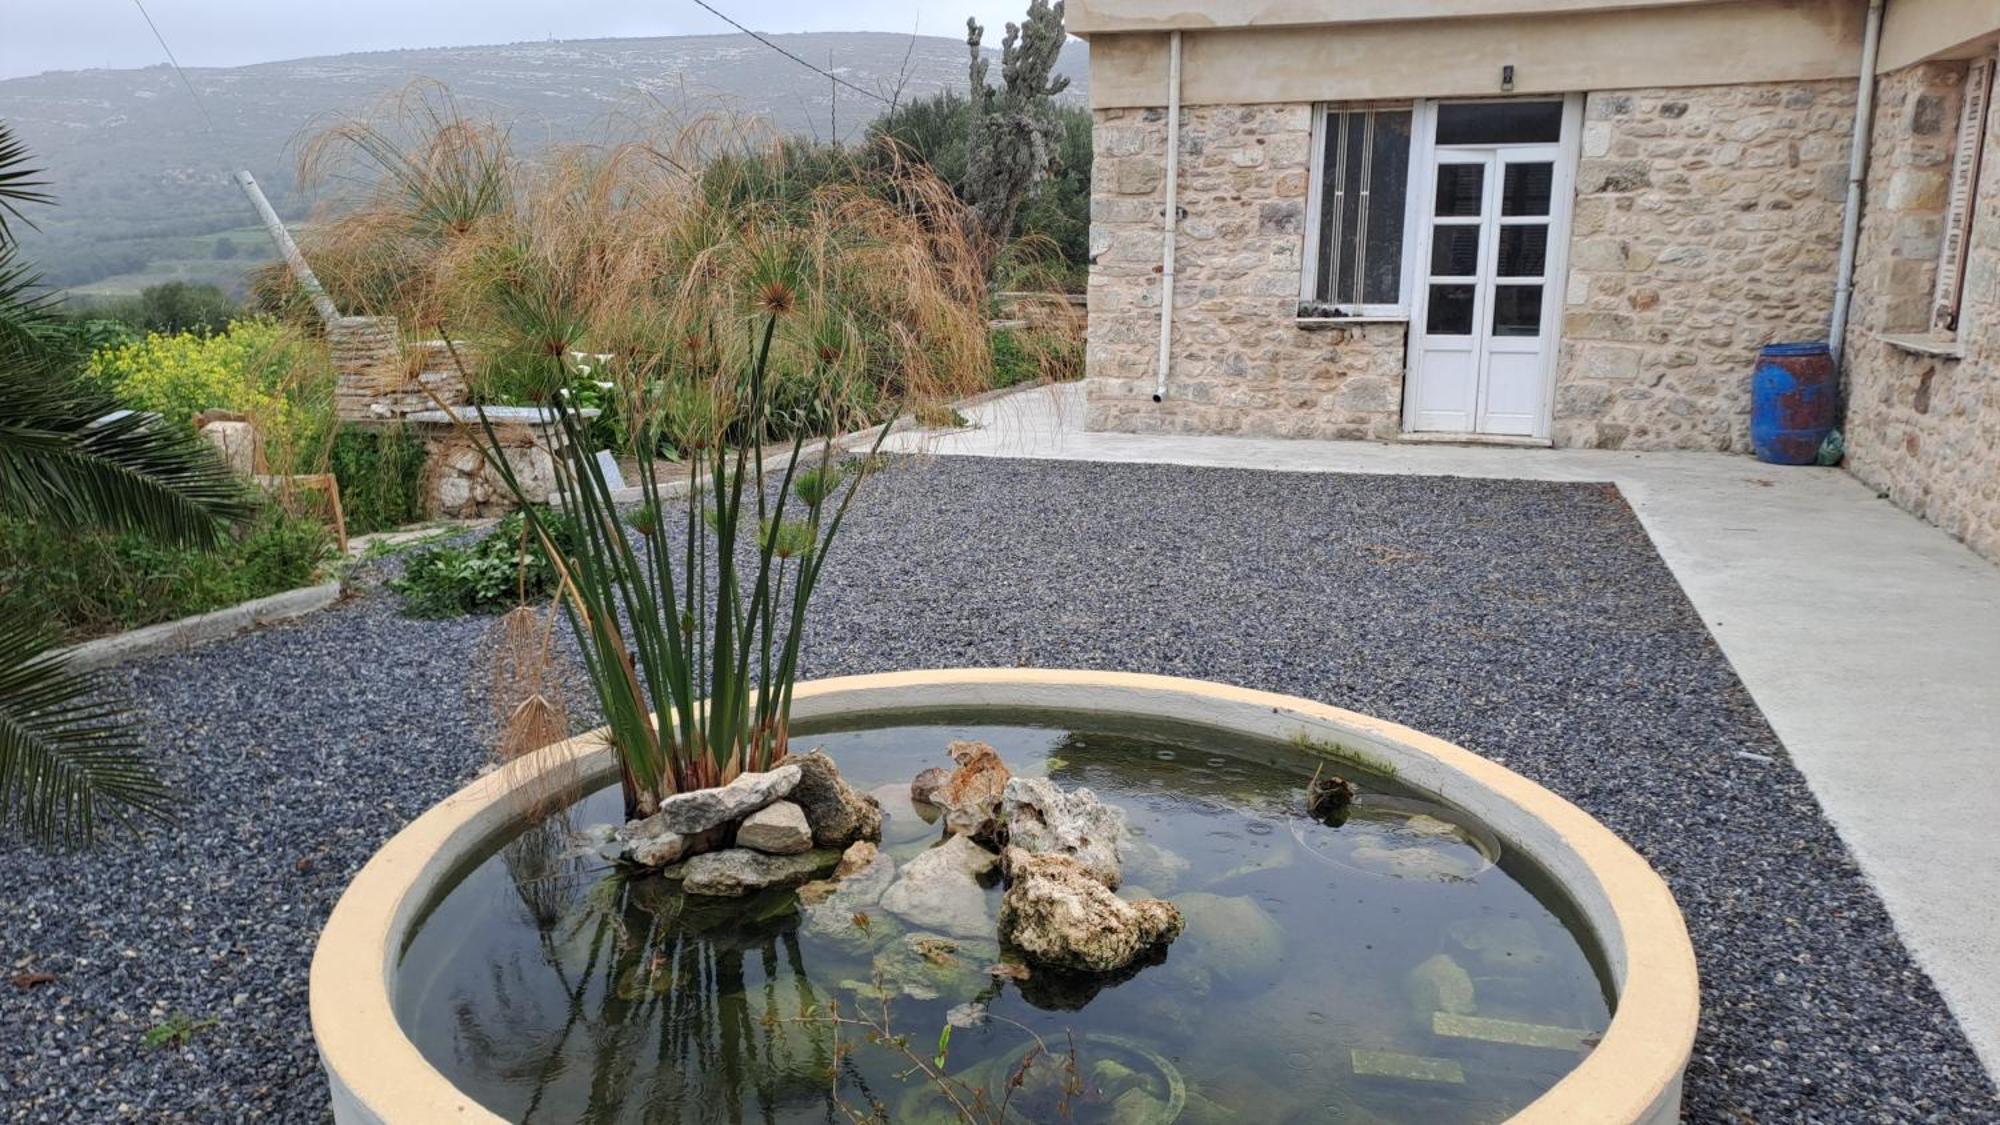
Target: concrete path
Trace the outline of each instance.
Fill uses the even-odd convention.
[[[1931,975],[1990,1072],[2000,1076],[2000,571],[1940,531],[1892,506],[1841,470],[1768,466],[1741,456],[1086,433],[1080,385],[1031,389],[965,408],[977,428],[940,435],[896,434],[889,447],[946,454],[1203,465],[1271,470],[1615,482],[1882,897],[1914,956]]]

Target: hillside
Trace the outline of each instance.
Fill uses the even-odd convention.
[[[170,68],[70,71],[0,81],[0,116],[13,124],[46,168],[60,203],[24,241],[51,281],[85,293],[123,293],[163,279],[213,280],[231,286],[271,253],[248,204],[229,177],[239,166],[251,169],[283,216],[301,219],[311,207],[293,182],[299,140],[332,121],[367,111],[419,78],[444,82],[468,110],[508,123],[520,146],[609,137],[618,121],[714,107],[764,116],[785,133],[854,138],[883,105],[832,83],[742,35],[553,42],[363,53],[185,72],[200,96],[199,108]],[[774,41],[864,89],[892,92],[907,62],[906,98],[966,86],[965,46],[960,40],[881,33],[816,33],[772,36]],[[1086,78],[1084,46],[1072,42],[1060,66],[1080,98]]]

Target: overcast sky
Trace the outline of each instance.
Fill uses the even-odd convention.
[[[734,33],[728,25],[690,0],[146,0],[146,8],[182,66],[227,66],[319,55],[400,48],[477,45],[532,40]],[[0,0],[0,78],[54,70],[142,67],[165,61],[134,0]],[[967,15],[977,16],[988,29],[986,43],[997,46],[1004,23],[1025,13],[1025,0],[712,0],[713,5],[752,29],[769,32],[868,30],[962,37]]]

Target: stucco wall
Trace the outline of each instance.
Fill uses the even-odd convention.
[[[1596,92],[1587,97],[1552,435],[1556,445],[1645,449],[1748,450],[1748,382],[1756,350],[1772,340],[1821,340],[1828,324],[1839,245],[1854,97],[1848,82],[1819,82]]]
[[[1964,63],[1925,64],[1885,76],[1880,83],[1847,354],[1847,467],[1860,479],[1886,493],[1894,502],[1936,523],[1991,560],[2000,561],[2000,158],[2000,116],[1988,111],[1985,153],[1968,251],[1957,344],[1962,358],[1915,354],[1883,342],[1876,333],[1923,328],[1932,286],[1965,70]]]
[[[1154,404],[1160,294],[1165,141],[1164,113],[1158,109],[1102,110],[1095,112],[1087,392],[1089,428],[1149,432],[1188,432],[1341,438],[1390,437],[1398,431],[1405,333],[1402,324],[1369,325],[1325,331],[1306,331],[1296,325],[1311,150],[1311,106],[1190,107],[1182,118],[1180,202],[1185,211],[1177,243],[1177,279],[1171,384],[1165,403]]]
[[[1282,6],[1220,2],[1234,18],[1210,24],[1196,8],[1147,2],[1160,22],[1134,17],[1090,29],[1090,99],[1095,108],[1159,106],[1165,104],[1169,37],[1157,27],[1183,27],[1183,103],[1217,105],[1450,96],[1499,96],[1502,66],[1512,66],[1517,93],[1564,93],[1580,90],[1851,78],[1858,70],[1865,4],[1859,0],[1755,0],[1526,14],[1514,12],[1472,18],[1380,19],[1286,27]]]

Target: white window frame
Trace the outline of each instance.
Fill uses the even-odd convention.
[[[1322,241],[1321,216],[1325,171],[1324,162],[1329,116],[1338,113],[1411,110],[1412,130],[1408,152],[1399,298],[1395,303],[1366,303],[1347,307],[1337,316],[1301,316],[1299,320],[1311,323],[1400,322],[1409,320],[1415,279],[1415,249],[1422,212],[1415,179],[1430,157],[1431,134],[1420,128],[1426,116],[1426,99],[1408,101],[1319,103],[1314,106],[1306,217],[1299,294],[1300,309],[1319,300],[1316,291],[1319,249]]]

